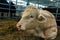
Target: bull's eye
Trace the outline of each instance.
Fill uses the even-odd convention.
[[[32,17],[34,16],[30,15],[31,18],[34,18]]]

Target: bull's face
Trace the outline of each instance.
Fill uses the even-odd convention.
[[[39,25],[39,20],[40,22],[43,18],[43,20],[45,19],[41,16],[39,16],[38,12],[39,14],[38,10],[34,9],[36,8],[32,9],[30,7],[30,9],[23,12],[21,20],[18,22],[16,26],[17,26],[18,30],[30,30],[34,31],[31,29],[36,29],[36,26],[38,28],[40,24]],[[40,17],[41,17],[41,18],[40,19]]]
[[[24,13],[23,14],[21,19],[17,24],[18,31],[19,30],[24,30],[33,28],[35,28],[33,27],[37,25],[36,20],[37,22],[36,18],[37,20],[37,15],[33,13],[32,14],[26,13],[28,14]]]

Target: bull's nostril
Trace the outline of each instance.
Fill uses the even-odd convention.
[[[22,25],[18,25],[16,26],[19,31],[21,27],[21,26]]]
[[[18,26],[21,27],[21,25]]]

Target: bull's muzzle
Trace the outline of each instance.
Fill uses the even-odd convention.
[[[19,25],[17,24],[16,26],[18,30],[23,31],[25,30],[25,27],[20,24]]]
[[[16,26],[19,31],[21,27],[22,26],[17,24]]]

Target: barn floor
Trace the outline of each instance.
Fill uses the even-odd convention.
[[[27,38],[27,37],[23,37],[23,36],[21,36],[22,35],[22,32],[20,34],[19,31],[17,31],[17,29],[16,29],[16,24],[18,21],[16,19],[2,19],[2,20],[0,20],[0,40],[25,40],[26,39],[26,40],[33,40],[34,39],[34,37],[29,37]],[[58,28],[59,31],[58,31],[58,35],[57,38],[55,40],[60,40],[60,29]],[[20,36],[21,36],[21,37]]]

